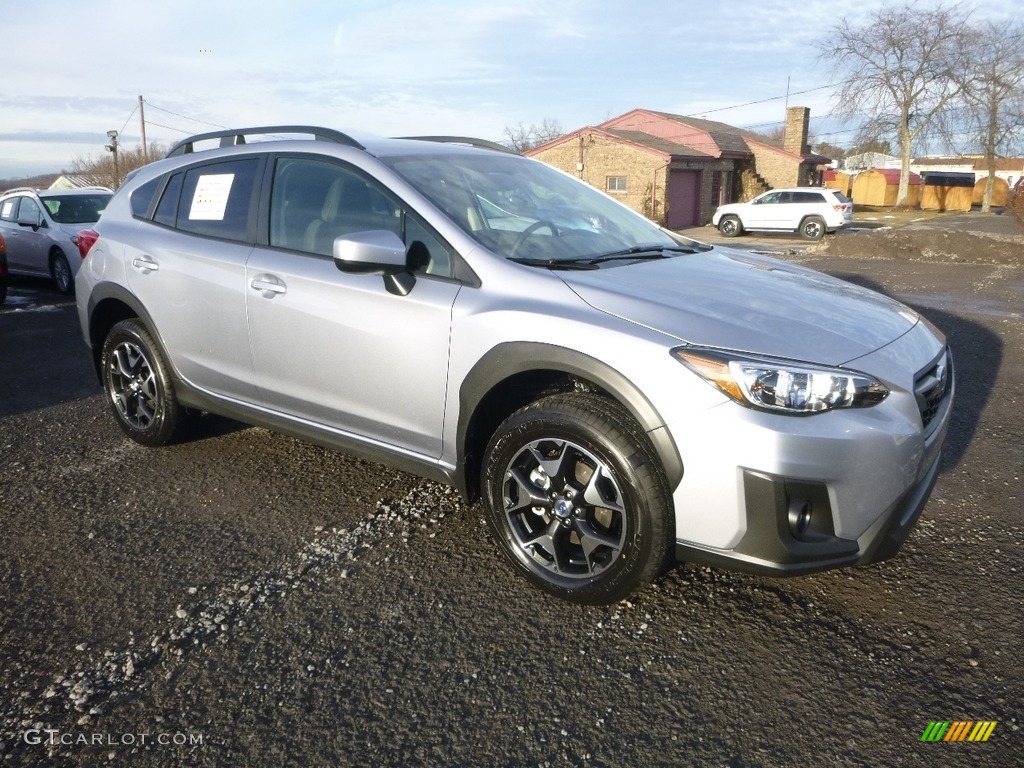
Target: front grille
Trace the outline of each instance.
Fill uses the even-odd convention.
[[[953,388],[953,359],[947,347],[938,358],[915,378],[915,394],[921,415],[923,427],[927,429],[939,411],[943,402]]]

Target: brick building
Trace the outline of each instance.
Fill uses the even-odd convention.
[[[525,152],[567,172],[617,198],[635,210],[675,230],[707,223],[719,204],[748,199],[772,188],[806,185],[818,181],[816,168],[829,159],[810,153],[807,144],[809,109],[794,106],[787,111],[786,135],[781,147],[764,136],[721,123],[642,109],[632,111],[594,127],[585,127]]]

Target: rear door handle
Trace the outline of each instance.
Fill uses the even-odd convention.
[[[254,278],[250,284],[253,289],[259,292],[263,298],[272,298],[276,295],[285,294],[287,289],[285,284],[273,275],[263,274]]]
[[[132,260],[132,265],[144,274],[159,270],[159,264],[151,257],[147,255],[134,257]]]

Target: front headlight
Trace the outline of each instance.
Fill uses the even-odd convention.
[[[672,354],[691,370],[743,405],[778,413],[803,415],[823,412],[839,408],[868,407],[881,402],[890,392],[883,384],[866,374],[838,368],[823,368],[795,361],[755,357],[701,348],[683,347],[672,350]]]

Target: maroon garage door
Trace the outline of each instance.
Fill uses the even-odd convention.
[[[695,170],[671,170],[669,176],[667,193],[668,213],[666,222],[669,229],[678,229],[696,226],[699,224],[701,171]]]

